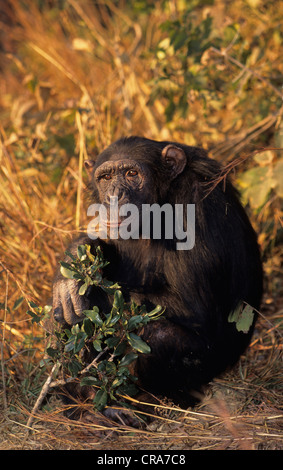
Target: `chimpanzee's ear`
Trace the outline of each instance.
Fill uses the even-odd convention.
[[[183,171],[185,167],[187,162],[187,158],[185,153],[182,148],[176,146],[172,144],[168,144],[162,151],[162,156],[166,163],[171,169],[172,173],[172,177],[173,179],[177,176]]]
[[[95,161],[91,160],[85,160],[84,163],[85,168],[87,171],[89,175],[90,175],[95,164]]]

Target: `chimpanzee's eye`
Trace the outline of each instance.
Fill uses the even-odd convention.
[[[109,180],[112,178],[111,174],[104,174],[104,176],[103,174],[101,178],[108,181]]]
[[[135,170],[129,170],[126,174],[126,176],[133,177],[138,175],[138,172]]]

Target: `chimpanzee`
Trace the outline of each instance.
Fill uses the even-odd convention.
[[[151,354],[140,354],[134,367],[141,387],[154,395],[167,397],[182,406],[190,406],[195,391],[237,362],[250,341],[256,317],[248,332],[238,331],[235,322],[229,322],[228,317],[241,302],[259,310],[262,293],[262,269],[259,250],[255,233],[241,204],[237,193],[228,177],[220,178],[222,168],[217,162],[209,158],[203,149],[172,142],[159,142],[140,137],[130,136],[119,140],[109,146],[94,160],[87,160],[84,165],[89,174],[89,192],[91,202],[100,203],[109,209],[112,198],[117,199],[119,208],[126,204],[134,204],[140,213],[143,205],[169,205],[173,208],[176,220],[176,207],[194,205],[194,242],[188,249],[180,247],[175,233],[170,237],[165,236],[164,225],[159,236],[142,237],[142,230],[133,238],[93,239],[86,235],[75,241],[69,250],[75,250],[78,244],[89,243],[94,251],[99,243],[105,257],[110,263],[105,269],[105,277],[120,284],[125,298],[150,308],[160,304],[166,310],[158,321],[150,322],[143,330],[142,337],[150,346]],[[107,300],[95,288],[84,296],[78,295],[79,285],[75,280],[63,278],[59,273],[54,284],[53,305],[54,319],[60,323],[74,324],[83,318],[82,311],[95,304],[103,310],[107,305]],[[120,216],[116,221],[116,228],[122,225],[126,217]],[[188,222],[185,209],[183,219],[185,230]]]

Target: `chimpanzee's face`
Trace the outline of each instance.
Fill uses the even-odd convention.
[[[152,204],[156,199],[156,193],[152,173],[146,165],[131,159],[124,158],[124,159],[106,161],[97,167],[93,175],[93,181],[98,191],[100,204],[101,202],[107,211],[107,221],[103,223],[109,227],[118,226],[120,227],[127,218],[133,206],[128,205],[134,205],[135,214],[134,221],[138,230],[141,223],[141,214],[142,204]],[[117,204],[117,216],[115,220],[111,216],[114,204]]]
[[[99,156],[96,162],[89,160],[85,162],[85,166],[89,173],[92,181],[92,185],[99,200],[98,202],[106,208],[108,220],[109,220],[110,205],[114,203],[118,205],[119,215],[118,225],[120,225],[127,216],[127,205],[131,204],[135,206],[140,216],[143,203],[150,205],[156,203],[162,204],[160,197],[161,188],[163,193],[167,191],[172,180],[176,178],[183,170],[186,164],[186,157],[182,149],[171,144],[154,150],[148,147],[144,148],[139,147],[138,152],[135,147],[119,149],[117,146],[112,150],[111,146]],[[123,205],[123,211],[119,210]]]

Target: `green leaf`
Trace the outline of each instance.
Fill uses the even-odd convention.
[[[107,327],[104,331],[104,335],[111,335],[116,332],[115,328],[109,327]]]
[[[128,377],[130,376],[130,372],[128,367],[126,366],[120,366],[120,364],[117,372],[118,377],[119,376],[123,376]]]
[[[24,300],[24,297],[19,297],[15,302],[12,308],[13,311],[17,310]]]
[[[236,322],[236,327],[239,332],[248,333],[249,330],[253,323],[255,313],[253,308],[249,305],[246,305],[243,310],[243,305],[244,304],[240,303],[235,310],[231,312],[228,318],[228,322],[233,323],[231,322]]]
[[[96,351],[100,352],[102,351],[101,340],[96,339],[96,340],[93,341],[93,346]]]
[[[53,358],[56,358],[58,355],[59,350],[58,352],[58,350],[51,347],[50,347],[46,349],[46,351],[49,356]]]
[[[27,312],[32,318],[32,323],[39,323],[41,319],[41,317],[37,315],[33,312],[31,310],[27,310]]]
[[[98,258],[102,258],[102,254],[101,249],[99,252],[100,247],[97,248],[97,254],[97,258],[93,255],[91,252],[91,246],[89,245],[85,245],[85,249],[87,254],[87,256],[92,263],[98,262],[97,261],[97,259]]]
[[[114,355],[116,357],[122,355],[124,353],[127,346],[127,345],[126,341],[122,341],[122,342],[118,344],[115,350]]]
[[[162,306],[158,305],[150,312],[146,314],[151,318],[151,317],[155,317],[156,315],[156,319],[157,318],[163,314],[164,312],[164,310]]]
[[[117,346],[120,340],[120,338],[116,337],[110,337],[105,340],[106,345],[111,349],[112,349]]]
[[[107,361],[106,364],[106,369],[105,367],[106,373],[111,375],[115,373],[116,371],[116,364],[115,366],[114,362]]]
[[[30,301],[29,304],[31,308],[38,309],[39,308],[37,304],[32,301]]]
[[[72,334],[70,330],[68,329],[64,329],[64,332],[68,339],[69,338],[70,338]]]
[[[185,29],[181,29],[179,33],[175,35],[173,42],[174,50],[176,51],[181,48],[187,42],[188,38],[188,33]]]
[[[128,353],[128,354],[124,356],[121,360],[119,364],[119,367],[127,366],[132,363],[136,358],[137,360],[138,355],[134,353]]]
[[[90,376],[92,377],[85,377],[81,380],[80,385],[83,386],[99,386],[103,383],[96,377]]]
[[[88,318],[85,318],[83,322],[83,328],[88,337],[91,337],[93,334],[94,330],[92,321]]]
[[[102,411],[105,407],[107,405],[108,397],[107,391],[102,389],[97,392],[93,401],[96,409],[99,411]]]
[[[70,352],[74,350],[75,345],[75,341],[76,337],[73,335],[72,334],[65,345],[65,349],[64,347],[65,352]]]
[[[131,317],[128,322],[128,330],[131,331],[138,328],[138,327],[142,322],[143,324],[143,319],[142,315],[137,315],[132,317]]]
[[[72,326],[71,331],[73,335],[76,335],[80,333],[80,326],[77,322],[76,324]]]
[[[139,352],[147,354],[150,353],[151,350],[148,344],[143,341],[140,337],[133,333],[129,333],[129,335],[127,336],[129,344],[131,345],[133,349],[137,350]]]
[[[91,310],[85,310],[83,311],[84,315],[88,317],[94,323],[99,327],[100,327],[103,325],[103,321],[100,315],[99,316],[99,311],[98,307],[93,307],[93,309]]]
[[[103,372],[105,371],[105,367],[106,367],[107,360],[103,360],[98,364],[97,369],[98,371]]]
[[[121,291],[120,290],[116,290],[114,294],[114,298],[113,305],[114,308],[117,308],[117,310],[122,310],[124,306],[124,298]]]
[[[68,368],[70,372],[73,377],[76,377],[81,370],[82,370],[82,366],[81,365],[78,361],[74,360],[68,364]]]
[[[113,382],[112,381],[112,386],[110,387],[115,388],[116,388],[122,384],[122,383],[126,380],[122,377],[118,378],[115,378]]]
[[[73,261],[76,261],[76,257],[68,250],[66,250],[65,253],[65,255],[70,257]]]
[[[84,295],[89,286],[90,285],[86,282],[80,287],[79,291],[79,295]]]
[[[142,324],[145,325],[151,321],[155,321],[159,319],[159,318],[164,312],[166,310],[159,305],[156,308],[150,312],[143,315],[143,319]]]
[[[85,332],[81,332],[76,338],[74,349],[74,353],[78,353],[85,345],[85,340],[87,337],[86,333]]]
[[[100,286],[102,289],[104,291],[109,294],[113,294],[113,290],[120,289],[120,285],[118,283],[112,284],[112,282],[104,279],[102,279]]]
[[[61,265],[60,269],[60,273],[65,277],[69,279],[74,279],[74,271],[69,269],[62,265]]]
[[[107,326],[112,327],[118,322],[121,317],[120,314],[118,314],[114,315],[111,319],[111,316],[109,319],[106,323]]]
[[[87,255],[86,248],[84,245],[79,245],[77,249],[77,255],[80,260],[83,261],[86,259],[86,253]]]

